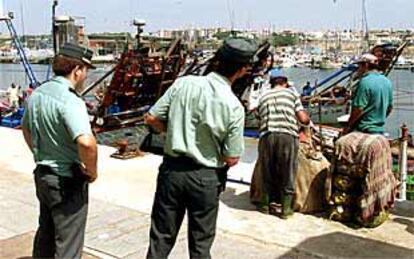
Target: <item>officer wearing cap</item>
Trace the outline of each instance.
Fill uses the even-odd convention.
[[[393,97],[392,84],[390,80],[377,70],[379,62],[377,57],[369,52],[361,56],[356,62],[358,66],[357,74],[361,77],[353,96],[352,101],[352,111],[347,126],[342,133],[346,134],[352,131],[357,131],[372,134],[384,134],[384,129],[385,121],[391,112],[393,105]]]
[[[244,109],[237,97],[232,92],[232,84],[239,78],[243,77],[250,68],[256,47],[253,43],[241,38],[232,38],[226,40],[216,53],[214,58],[218,61],[216,69],[205,76],[188,76],[177,79],[174,83],[150,110],[145,119],[146,123],[157,130],[166,132],[165,153],[159,172],[151,219],[150,242],[147,258],[167,258],[175,242],[186,210],[188,218],[188,239],[190,258],[211,258],[210,249],[214,240],[221,182],[226,167],[230,167],[237,164],[244,149],[243,131],[244,127]]]
[[[88,184],[94,181],[97,177],[97,152],[96,141],[92,133],[85,104],[76,93],[82,89],[89,69],[94,68],[91,63],[92,51],[84,47],[68,43],[63,46],[53,62],[54,78],[44,83],[34,91],[28,100],[23,118],[22,127],[25,140],[32,152],[36,163],[34,174],[36,194],[40,204],[39,226],[34,239],[33,250],[33,258],[80,258],[83,246],[88,206]]]
[[[270,71],[270,83],[272,88],[259,98],[258,110],[260,137],[258,151],[258,166],[262,171],[264,190],[268,196],[267,208],[263,207],[259,208],[264,211],[268,210],[270,214],[277,215],[285,219],[293,214],[292,207],[292,201],[295,188],[295,180],[297,168],[297,157],[299,145],[298,136],[299,127],[298,122],[302,124],[308,125],[310,120],[301,103],[300,97],[297,91],[291,88],[287,77],[282,70],[274,69]],[[282,209],[281,213],[277,210],[281,204]]]

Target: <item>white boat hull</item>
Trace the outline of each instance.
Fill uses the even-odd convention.
[[[339,118],[349,113],[349,107],[348,105],[338,104],[326,104],[321,107],[321,111],[319,111],[319,107],[317,104],[311,106],[305,107],[307,110],[311,119],[314,123],[329,124],[329,125],[341,123],[338,119]]]

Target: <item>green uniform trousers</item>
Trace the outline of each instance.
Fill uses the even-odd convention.
[[[49,167],[43,166],[37,166],[34,172],[36,190],[36,194],[40,204],[39,226],[35,236],[33,248],[33,258],[81,258],[87,216],[88,204],[88,183],[82,179],[63,177],[56,175]]]
[[[221,183],[219,179],[219,170],[212,168],[207,168],[197,164],[188,158],[182,157],[178,158],[164,157],[164,160],[159,169],[159,174],[157,180],[157,185],[151,217],[150,242],[147,258],[167,258],[174,245],[186,211],[188,219],[188,242],[190,258],[211,258],[210,249],[214,240],[219,201],[219,196],[221,189]]]

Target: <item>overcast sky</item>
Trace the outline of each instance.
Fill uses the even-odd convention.
[[[147,24],[146,31],[155,31],[162,28],[166,29],[196,27],[211,27],[218,26],[230,28],[232,23],[238,28],[249,29],[272,28],[279,29],[285,29],[289,28],[307,30],[361,29],[361,0],[333,0],[144,0],[59,0],[57,14],[66,14],[74,16],[85,17],[86,32],[125,31],[132,31],[130,24],[133,18],[141,18],[146,20]],[[367,0],[367,10],[369,28],[401,28],[405,29],[414,28],[414,0]],[[27,34],[48,33],[50,30],[50,21],[52,0],[0,0],[4,2],[4,10],[15,12],[15,24],[20,34],[22,32],[21,19],[23,10],[24,29]],[[5,25],[1,25],[3,32]]]

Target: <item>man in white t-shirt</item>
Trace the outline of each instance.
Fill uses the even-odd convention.
[[[13,82],[10,87],[9,87],[7,91],[8,97],[8,99],[10,107],[15,108],[19,108],[19,89]]]

